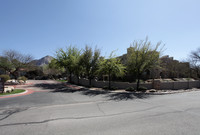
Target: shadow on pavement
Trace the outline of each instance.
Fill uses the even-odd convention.
[[[66,86],[63,85],[59,83],[41,83],[39,84],[34,84],[33,87],[43,88],[43,89],[57,91],[61,90],[66,89]]]
[[[108,98],[110,99],[108,100],[114,100],[118,101],[123,100],[128,100],[139,99],[143,99],[151,97],[150,96],[150,95],[143,93],[135,93],[129,92],[131,93],[120,92],[122,93],[112,93],[106,96]]]
[[[95,96],[102,95],[108,100],[116,100],[114,101],[129,100],[139,99],[150,98],[151,96],[151,95],[143,93],[121,92],[117,92],[115,93],[110,91],[102,90],[91,90],[87,88],[77,88],[77,86],[70,87],[72,86],[69,83],[68,87],[66,84],[62,84],[58,83],[59,84],[52,84],[44,83],[42,84],[35,84],[34,87],[42,87],[44,89],[51,89],[52,91],[52,93],[77,93],[75,92],[82,94],[80,95],[91,96]]]

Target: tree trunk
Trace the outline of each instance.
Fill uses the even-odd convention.
[[[14,79],[18,80],[17,79],[16,71],[12,72],[9,73],[14,77]]]
[[[140,82],[140,75],[138,75],[137,80],[137,88],[135,89],[139,90]]]
[[[92,80],[90,76],[89,78],[89,84],[90,88],[92,84]]]
[[[79,86],[79,75],[77,75],[77,82]]]
[[[70,73],[69,80],[70,84],[72,81],[72,77],[71,79],[72,73]]]
[[[5,88],[5,84],[6,83],[2,82],[3,88],[2,94],[4,92]]]
[[[111,89],[111,76],[109,72],[109,79],[108,77],[109,83],[109,89]]]
[[[12,72],[12,74],[16,80],[18,79],[19,75],[19,68],[16,69],[16,70]]]

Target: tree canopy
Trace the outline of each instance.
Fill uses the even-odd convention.
[[[29,69],[31,65],[31,60],[32,62],[33,58],[31,55],[25,55],[13,50],[8,50],[3,52],[3,56],[1,57],[0,58],[0,68],[4,69],[7,73],[8,72],[16,78],[18,77],[18,74],[21,69],[27,69],[27,70]]]
[[[65,51],[62,48],[57,51],[56,53],[56,57],[57,63],[60,67],[64,67],[69,73],[69,80],[71,83],[71,78],[72,74],[76,69],[77,59],[79,59],[81,52],[79,49],[73,46],[68,46],[70,47],[67,47]]]
[[[195,73],[198,79],[199,77],[200,79],[200,48],[195,49],[197,50],[191,52],[189,58],[190,65],[192,69]]]
[[[111,81],[113,76],[119,76],[117,77],[121,76],[120,77],[124,75],[125,71],[125,67],[122,63],[121,65],[120,59],[117,58],[113,56],[113,52],[112,52],[109,57],[108,59],[103,59],[100,61],[99,68],[98,72],[101,74],[103,74],[108,75],[109,83],[109,90],[111,87]]]
[[[137,89],[138,91],[139,87],[141,76],[147,69],[151,69],[154,67],[158,66],[159,64],[160,51],[158,50],[161,44],[161,42],[158,42],[155,47],[153,47],[151,42],[147,40],[149,39],[147,37],[145,40],[137,41],[133,42],[133,43],[129,49],[128,51],[127,58],[127,70],[131,73],[132,73],[136,76],[137,80]]]
[[[84,50],[83,51],[83,52],[80,64],[83,66],[83,70],[86,75],[88,78],[90,82],[90,86],[91,84],[91,78],[92,80],[97,73],[99,63],[100,51],[100,50],[96,48],[93,51],[92,47],[90,47],[86,45]]]

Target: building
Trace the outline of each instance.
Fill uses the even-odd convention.
[[[178,60],[174,60],[174,58],[173,57],[169,57],[169,55],[164,56],[160,57],[160,66],[156,68],[145,70],[147,71],[143,73],[143,78],[144,80],[148,79],[152,79],[152,78],[156,79],[161,78],[186,78],[190,77],[190,66],[189,62],[179,62]],[[130,52],[131,47],[129,48],[127,48],[127,54],[125,54],[121,56],[117,57],[121,60],[122,64],[126,65],[127,63],[127,57],[131,51]],[[127,77],[130,78],[129,76],[127,73]]]

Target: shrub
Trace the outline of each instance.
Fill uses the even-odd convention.
[[[140,86],[138,91],[145,92],[146,92],[147,88],[143,86]]]
[[[126,87],[126,91],[134,91],[136,90],[132,87],[128,87],[127,89]]]
[[[104,86],[103,89],[108,90],[109,89],[108,86]]]
[[[117,90],[119,88],[117,87],[111,87],[110,90]]]
[[[90,86],[85,86],[88,88],[92,88],[92,86],[88,85]]]
[[[18,77],[18,80],[23,80],[25,83],[27,80],[28,79],[24,76],[20,76],[22,77]]]
[[[109,89],[109,87],[108,86],[104,86],[103,89],[108,90],[116,90],[119,88],[117,87],[112,87]]]
[[[190,78],[186,78],[187,81],[193,80]]]
[[[9,75],[8,75],[0,75],[1,81],[4,83],[11,78],[10,77]]]

